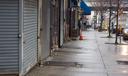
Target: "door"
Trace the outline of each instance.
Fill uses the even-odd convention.
[[[24,14],[23,23],[24,21],[23,26],[23,72],[25,73],[31,69],[37,62],[37,49],[38,51],[37,46],[38,48],[37,44],[38,42],[36,41],[38,41],[37,37],[38,35],[37,30],[38,32],[37,28],[38,30],[37,26],[38,28],[38,0],[24,0],[24,7],[23,12],[24,10]]]
[[[19,31],[19,6],[18,8],[19,4],[19,0],[0,0],[0,74],[3,73],[1,74],[17,73],[18,73],[19,69],[18,71],[19,67],[19,37],[18,39]]]

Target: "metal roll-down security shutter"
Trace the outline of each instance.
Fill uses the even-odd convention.
[[[18,62],[19,56],[18,57],[19,53],[19,47],[18,49],[19,45],[18,47],[19,43],[18,35],[19,29],[18,31],[19,27],[19,22],[18,24],[19,16],[18,17],[19,13],[18,15],[19,8],[18,10],[19,6],[18,8],[19,4],[19,1],[17,0],[0,0],[0,74],[18,73],[18,67],[19,69],[18,65],[19,61]]]
[[[54,1],[52,5],[51,3],[50,11],[50,14],[51,18],[50,16],[51,21],[50,30],[50,47],[53,48],[57,46],[59,46],[59,38],[60,34],[59,36],[60,29],[59,31],[60,25],[59,27],[60,21],[59,23],[60,19],[59,17],[60,15],[60,8],[59,4],[60,2],[59,1],[61,0],[56,0],[54,5]]]
[[[37,14],[38,16],[37,11],[38,11],[37,2],[39,1],[35,0],[24,0],[24,18],[23,22],[24,20],[23,31],[23,72],[25,73],[37,63]]]

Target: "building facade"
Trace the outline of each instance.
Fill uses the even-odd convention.
[[[0,0],[0,74],[16,74],[20,76],[23,76],[28,72],[36,65],[39,63],[43,63],[47,57],[51,55],[54,49],[58,48],[62,46],[63,46],[65,35],[65,30],[68,30],[69,33],[69,25],[68,23],[66,27],[64,25],[65,21],[64,17],[68,16],[67,15],[67,11],[65,14],[64,9],[64,8],[66,4],[66,10],[68,10],[68,1],[65,3],[65,0]]]

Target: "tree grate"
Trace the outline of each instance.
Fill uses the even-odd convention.
[[[79,62],[66,62],[54,61],[47,61],[43,64],[46,66],[61,66],[74,67],[82,67],[84,65],[77,63]]]
[[[128,61],[117,61],[118,64],[123,65],[128,65]]]

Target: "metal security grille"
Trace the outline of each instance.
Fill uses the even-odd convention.
[[[18,67],[19,69],[18,65],[19,61],[18,62],[19,56],[18,57],[19,53],[19,47],[18,49],[19,45],[18,47],[19,43],[18,35],[19,29],[18,31],[19,27],[19,8],[18,10],[19,6],[18,8],[19,4],[19,1],[17,0],[0,0],[0,74],[3,73],[18,73]]]
[[[24,74],[26,72],[37,63],[37,19],[38,13],[37,14],[38,9],[37,4],[38,1],[36,0],[24,0],[24,21],[23,30],[24,28],[23,33],[24,33],[23,38],[23,70]]]
[[[51,32],[50,30],[50,34],[51,42],[50,40],[51,48],[53,48],[59,45],[59,26],[60,28],[59,24],[60,18],[59,19],[60,14],[59,10],[60,11],[59,1],[61,0],[55,0],[55,2],[52,2],[51,5],[50,14],[51,12],[50,16],[51,16],[50,20],[51,18],[51,24],[50,28]],[[53,3],[53,4],[52,5],[52,3]],[[55,4],[54,5],[54,3],[55,3]]]

